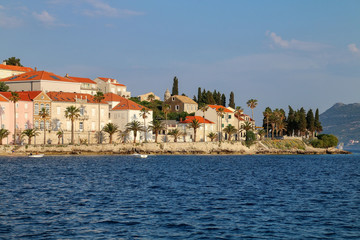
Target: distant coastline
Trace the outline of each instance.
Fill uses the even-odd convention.
[[[251,155],[255,154],[264,155],[283,155],[287,154],[291,155],[314,154],[350,154],[351,152],[334,148],[329,148],[325,149],[321,148],[314,148],[305,144],[301,141],[295,142],[297,145],[293,146],[289,144],[291,143],[282,141],[274,142],[276,146],[269,145],[269,143],[264,141],[258,142],[249,148],[238,142],[215,142],[175,143],[171,142],[165,143],[141,143],[135,144],[131,143],[121,144],[82,145],[48,145],[44,146],[40,145],[26,145],[22,146],[2,145],[0,148],[0,154],[8,156],[25,156],[30,154],[41,153],[48,155],[111,155],[115,154],[122,155],[127,155],[137,153],[159,155]]]

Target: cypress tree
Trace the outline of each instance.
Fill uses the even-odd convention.
[[[201,88],[200,86],[198,89],[197,103],[200,104],[201,98],[202,100]]]
[[[313,134],[315,130],[315,122],[314,115],[312,109],[310,109],[307,113],[306,119],[307,123],[307,130],[311,132],[312,138],[313,136]]]
[[[207,96],[206,91],[204,88],[201,95],[201,98],[200,103],[203,104],[207,104]]]
[[[232,91],[230,94],[229,103],[229,107],[230,107],[234,109],[235,109],[235,107],[234,94]]]
[[[323,128],[322,130],[322,126],[319,118],[319,110],[317,109],[316,108],[315,117],[314,123],[315,127],[315,131],[318,133],[322,132]]]
[[[212,92],[208,91],[207,92],[206,96],[207,94],[207,104],[215,104],[215,100],[214,100]]]
[[[179,95],[178,82],[178,78],[175,76],[173,80],[172,95],[172,96],[177,95]]]
[[[304,109],[305,108],[301,108],[299,111],[299,129],[302,137],[306,131],[307,124],[306,117],[306,113]]]
[[[221,97],[221,105],[226,107],[226,99],[225,94],[222,94]]]
[[[296,128],[295,111],[293,110],[291,106],[288,106],[289,109],[287,121],[287,131],[289,136],[291,136],[294,132],[296,129]]]

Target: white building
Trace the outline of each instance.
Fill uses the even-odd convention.
[[[27,67],[23,67],[10,65],[6,65],[6,64],[5,60],[1,65],[0,63],[0,79],[10,77],[24,73],[34,71],[32,68]]]
[[[129,98],[131,97],[131,93],[127,91],[126,85],[118,83],[119,82],[115,79],[109,78],[105,78],[99,77],[93,80],[98,84],[98,89],[104,93],[112,93],[116,94],[125,98]]]

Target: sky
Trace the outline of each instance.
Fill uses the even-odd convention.
[[[258,99],[258,106],[254,109],[256,122],[262,121],[262,113],[266,107],[288,109],[289,105],[296,109],[303,107],[307,110],[319,108],[320,114],[337,102],[348,103],[360,102],[360,30],[360,1],[356,0],[276,0],[272,1],[248,0],[177,0],[52,0],[0,0],[0,61],[13,56],[21,59],[22,65],[48,71],[63,76],[67,73],[71,76],[94,78],[99,77],[114,78],[126,86],[133,96],[152,91],[162,98],[167,87],[171,91],[174,75],[179,79],[179,92],[184,93],[191,98],[197,94],[198,87],[211,91],[215,89],[225,94],[228,102],[230,91],[234,92],[236,105],[244,108],[245,112],[250,115],[251,111],[245,103],[250,99]]]

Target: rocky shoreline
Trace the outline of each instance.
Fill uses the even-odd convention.
[[[350,152],[334,148],[324,149],[315,148],[303,144],[302,149],[293,147],[283,149],[279,148],[269,147],[260,142],[253,145],[249,148],[238,142],[224,142],[220,143],[216,142],[199,142],[195,143],[161,143],[121,144],[82,145],[36,145],[12,146],[4,145],[0,147],[0,155],[26,155],[30,154],[43,153],[47,155],[110,155],[114,154],[125,155],[136,153],[144,154],[163,155],[252,155],[256,154],[265,155],[280,155],[327,154],[350,154]]]

